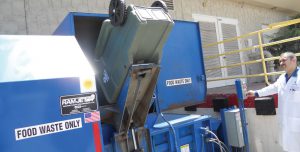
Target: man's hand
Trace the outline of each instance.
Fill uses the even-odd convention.
[[[255,97],[255,91],[251,90],[249,90],[246,94],[247,97]]]

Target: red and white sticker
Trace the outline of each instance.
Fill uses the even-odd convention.
[[[99,111],[93,111],[95,112],[85,113],[84,115],[84,119],[85,123],[88,123],[100,121],[100,115]]]

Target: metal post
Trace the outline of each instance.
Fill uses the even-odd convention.
[[[243,90],[243,86],[241,85],[243,85],[240,79],[237,79],[235,82],[236,88],[238,99],[239,108],[241,120],[243,133],[244,141],[246,149],[246,152],[249,152],[249,150],[248,135],[247,130],[247,124],[245,115],[244,104],[244,91],[247,91],[245,90],[247,89]]]
[[[258,32],[259,47],[260,51],[261,58],[263,69],[263,70],[265,81],[268,85],[270,84],[268,80],[267,72],[265,60],[264,55],[263,46],[262,41],[261,32]]]

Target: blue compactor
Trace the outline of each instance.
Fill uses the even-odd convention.
[[[88,152],[97,151],[159,151],[180,151],[184,152],[195,151],[217,151],[214,145],[205,139],[213,137],[204,130],[217,131],[220,122],[208,116],[167,113],[166,111],[176,108],[198,104],[204,101],[206,93],[206,82],[198,22],[173,21],[170,17],[165,6],[162,2],[155,2],[152,7],[126,6],[123,0],[113,0],[110,5],[110,14],[70,13],[55,31],[53,36],[0,36],[0,67],[5,71],[0,76],[0,115],[4,123],[0,127],[1,137],[0,152],[34,151],[62,151],[84,151]]]
[[[101,130],[100,117],[88,117],[92,114],[97,113],[98,107],[94,72],[89,63],[84,56],[75,38],[70,36],[20,36],[0,35],[0,66],[1,70],[0,79],[0,116],[2,121],[0,127],[0,152],[10,152],[59,151],[95,151],[94,140],[101,142],[100,134]]]

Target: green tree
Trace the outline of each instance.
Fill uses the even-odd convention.
[[[266,47],[266,50],[269,50],[273,56],[279,56],[281,53],[289,51],[289,52],[300,53],[300,40],[296,40],[296,41],[287,42],[282,44],[273,45],[273,46]],[[300,36],[300,23],[299,23],[288,26],[278,29],[280,30],[273,35],[269,37],[271,37],[271,42],[275,42],[276,41],[294,37],[299,36]],[[297,16],[292,17],[292,19],[296,19],[300,18],[300,14],[296,15]],[[278,64],[278,61],[274,63]],[[298,61],[300,61],[299,58],[298,56]]]

